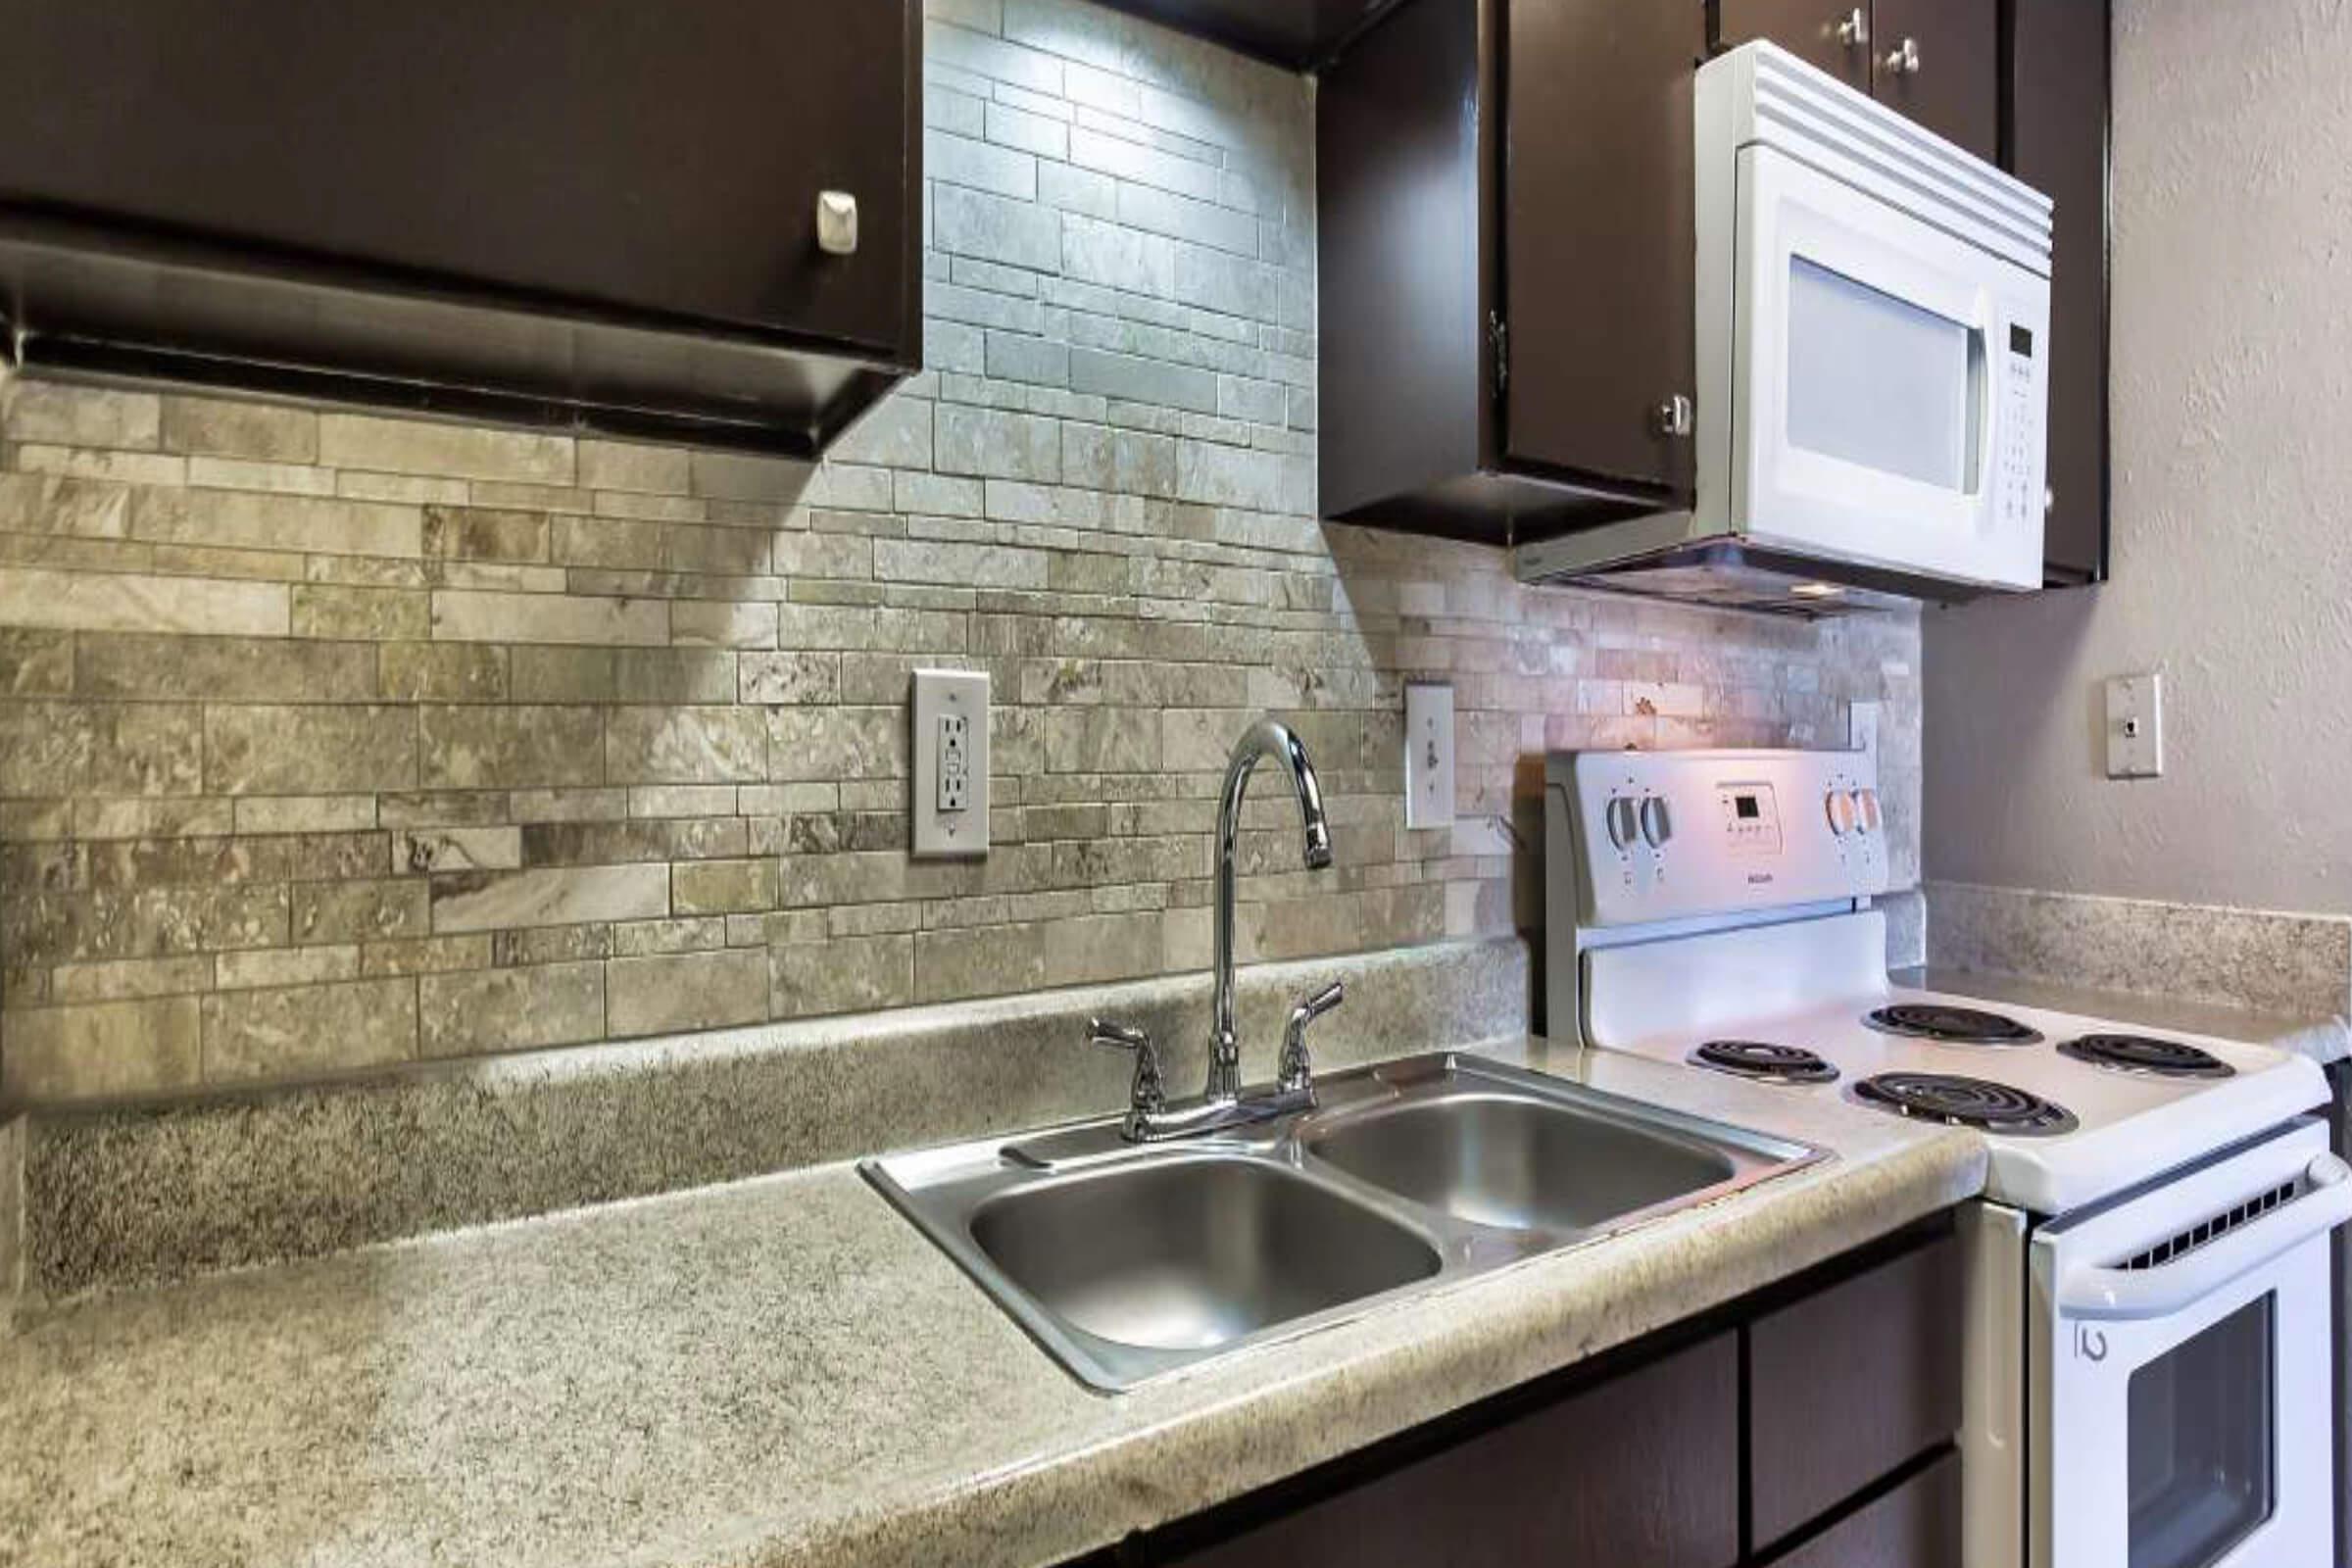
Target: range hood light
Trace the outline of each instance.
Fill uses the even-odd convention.
[[[1806,581],[1790,585],[1789,592],[1794,596],[1816,600],[1825,600],[1842,596],[1846,590],[1842,585],[1822,581]]]

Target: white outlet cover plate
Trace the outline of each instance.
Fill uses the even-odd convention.
[[[914,672],[911,722],[913,777],[910,795],[912,855],[922,858],[967,858],[985,856],[989,847],[989,678],[984,672],[919,669]],[[941,809],[941,738],[944,721],[952,716],[964,721],[966,737],[966,780],[961,810]]]
[[[1405,686],[1405,760],[1406,824],[1408,829],[1450,828],[1455,818],[1455,750],[1453,689],[1449,684],[1414,683]]]
[[[2160,777],[2164,766],[2162,697],[2162,677],[2157,673],[2112,677],[2105,686],[2106,771],[2110,779]]]

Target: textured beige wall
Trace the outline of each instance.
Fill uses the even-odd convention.
[[[2334,0],[2277,0],[2256,8],[2189,0],[2120,0],[2116,20],[2113,435],[2115,580],[2096,591],[1980,606],[1927,617],[1929,873],[1937,879],[2290,910],[2352,912],[2352,313],[2345,300],[2352,247],[2352,102],[2341,70],[2352,54],[2352,11]],[[2167,678],[2167,772],[2161,780],[2115,782],[2103,777],[2102,679],[2151,668]]]
[[[1278,802],[1260,802],[1244,845],[1243,956],[1308,956],[1508,929],[1539,909],[1532,847],[1545,746],[1843,742],[1848,700],[1885,701],[1890,800],[1916,799],[1918,624],[1904,617],[1811,628],[1515,586],[1495,552],[1322,527],[1315,519],[1311,89],[1303,81],[1066,0],[935,0],[929,46],[928,367],[821,466],[135,391],[12,384],[0,432],[0,1091],[17,1100],[157,1093],[1151,974],[1206,963],[1213,796],[1228,744],[1258,710],[1288,715],[1320,763],[1336,823],[1337,868],[1306,875]],[[907,671],[931,663],[986,667],[994,681],[995,851],[984,863],[913,863],[905,853]],[[1402,829],[1399,708],[1406,678],[1451,679],[1458,705],[1461,824],[1449,832]]]

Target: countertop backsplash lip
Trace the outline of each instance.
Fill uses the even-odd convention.
[[[24,1312],[54,1309],[106,1291],[328,1253],[437,1231],[663,1193],[1118,1109],[1126,1064],[1083,1046],[1082,1024],[1096,1012],[1142,1023],[1163,1044],[1172,1084],[1204,1074],[1210,977],[1200,973],[514,1057],[224,1099],[32,1114],[23,1121]],[[1347,982],[1349,1002],[1322,1023],[1317,1059],[1336,1065],[1525,1034],[1531,1011],[1531,959],[1525,942],[1511,936],[1242,967],[1237,1001],[1248,1077],[1269,1077],[1283,1017],[1301,993],[1334,977]]]
[[[1930,969],[2010,976],[2093,992],[2164,998],[2321,1025],[2352,1017],[2352,915],[2246,908],[2078,892],[1965,883],[1931,877],[1922,884],[1927,906],[1926,964]]]

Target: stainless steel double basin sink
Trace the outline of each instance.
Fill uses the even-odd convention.
[[[1314,1109],[1216,1135],[1139,1147],[1123,1142],[1115,1118],[865,1160],[865,1176],[1044,1347],[1087,1385],[1112,1392],[1231,1349],[1341,1322],[1376,1304],[1556,1250],[1591,1243],[1823,1157],[1810,1147],[1642,1103],[1474,1055],[1439,1053],[1322,1077]]]

